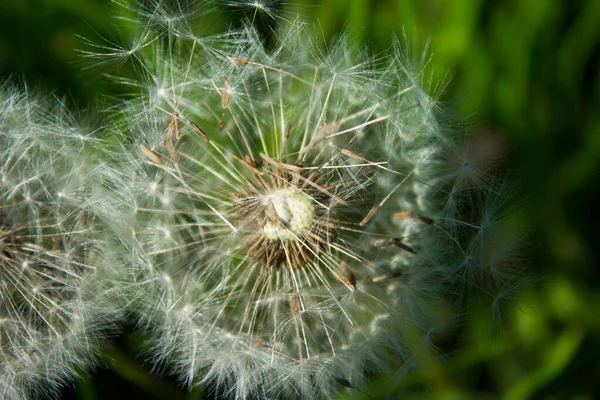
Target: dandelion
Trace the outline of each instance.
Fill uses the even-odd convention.
[[[287,2],[280,0],[244,0],[240,1],[232,0],[223,0],[222,3],[228,7],[232,11],[236,11],[242,13],[249,22],[254,25],[260,22],[266,23],[267,25],[272,24],[271,28],[279,24],[283,18],[283,15],[285,11],[284,6]]]
[[[93,218],[85,209],[88,185],[86,176],[93,175],[86,154],[94,141],[93,135],[75,123],[61,102],[36,98],[25,90],[5,84],[0,89],[0,394],[3,399],[23,399],[52,394],[66,380],[72,377],[76,371],[88,368],[97,350],[97,342],[113,323],[108,317],[114,314],[102,301],[104,285],[98,281],[97,267],[103,260],[97,250]]]
[[[344,387],[361,388],[366,375],[383,371],[394,365],[415,363],[414,346],[428,340],[446,324],[452,308],[447,291],[457,274],[453,256],[466,253],[465,228],[480,232],[480,227],[458,219],[473,190],[447,171],[444,154],[457,153],[456,146],[436,121],[436,89],[425,82],[422,67],[397,41],[391,56],[379,61],[351,47],[343,38],[325,50],[302,24],[295,23],[279,33],[272,51],[262,47],[258,34],[251,27],[218,41],[172,30],[132,57],[140,72],[137,81],[118,80],[135,88],[134,96],[119,105],[112,132],[123,140],[113,156],[98,211],[117,233],[126,251],[122,258],[132,273],[122,292],[140,323],[148,329],[151,358],[190,385],[209,384],[222,395],[234,398],[322,398]]]

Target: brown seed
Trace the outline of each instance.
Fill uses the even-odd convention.
[[[299,296],[297,293],[293,293],[291,296],[291,307],[292,315],[295,316],[300,309],[300,301]]]
[[[393,214],[393,217],[397,219],[407,219],[416,218],[418,219],[422,222],[429,225],[434,225],[435,221],[431,218],[425,216],[419,215],[417,215],[410,211],[400,211],[402,212],[397,212]]]
[[[403,249],[413,254],[416,254],[415,250],[410,247],[402,242],[401,239],[397,238],[391,238],[389,239],[384,241],[378,242],[374,244],[375,247],[380,248],[391,246],[395,246]]]
[[[222,107],[224,110],[228,108],[229,102],[229,98],[231,91],[231,87],[229,78],[225,78],[225,83],[222,89],[221,94]]]
[[[239,162],[251,172],[253,173],[253,175],[257,174],[261,174],[260,167],[257,162],[247,155],[242,158],[235,157],[235,159]]]
[[[394,218],[403,220],[406,219],[410,219],[414,218],[414,214],[410,211],[400,211],[402,212],[397,212],[393,214],[393,216]]]
[[[347,388],[348,388],[352,389],[353,387],[351,383],[346,379],[341,377],[338,377],[334,376],[333,379],[339,384]]]
[[[84,224],[88,224],[87,223],[89,216],[88,212],[87,210],[83,210],[81,214],[81,219]]]
[[[60,238],[58,235],[54,235],[51,239],[52,245],[52,250],[55,251],[59,250],[60,246]]]
[[[361,226],[363,226],[371,220],[371,219],[379,209],[380,207],[381,206],[377,205],[372,208],[359,224]]]
[[[388,240],[381,241],[374,243],[374,246],[377,248],[381,248],[390,246],[394,243],[392,243],[392,239],[386,239]]]
[[[164,166],[163,162],[162,162],[159,154],[150,149],[146,146],[143,144],[139,144],[139,147],[142,152],[151,162],[160,166]]]
[[[256,187],[256,186],[251,183],[248,179],[244,177],[244,181],[248,190],[254,194],[256,194],[257,195],[262,193]]]
[[[394,272],[389,274],[385,274],[373,277],[372,280],[373,283],[378,283],[387,281],[392,279],[397,278],[403,275],[403,273],[398,271],[399,272]]]
[[[414,249],[407,245],[403,243],[400,239],[396,238],[393,238],[392,240],[392,244],[395,246],[400,248],[413,254],[416,254],[416,251]]]
[[[434,223],[435,223],[433,219],[428,217],[422,216],[418,216],[418,219],[422,222],[429,225],[434,225]]]
[[[287,123],[285,131],[285,139],[288,139],[290,134],[291,127],[291,123]]]
[[[261,347],[265,349],[272,350],[272,347],[270,346],[264,341],[260,339],[255,339],[252,341],[255,346]]]
[[[351,289],[356,289],[356,282],[357,284],[356,278],[354,274],[346,263],[342,261],[341,264],[342,269],[344,274],[343,279],[344,283],[349,286],[353,288]]]
[[[168,139],[167,138],[167,143],[166,145],[169,152],[170,158],[172,161],[172,162],[176,164],[177,163],[179,158],[179,154],[176,149],[174,144],[173,141]]]
[[[236,64],[242,65],[246,65],[252,62],[250,60],[246,58],[234,57],[228,57],[228,59],[232,62]]]
[[[179,158],[179,154],[176,149],[173,136],[178,136],[177,132],[178,132],[177,114],[175,111],[169,123],[168,130],[168,134],[166,140],[166,146],[169,153],[171,160],[176,164]]]
[[[208,143],[210,140],[206,133],[194,122],[193,121],[189,121],[190,125],[203,140]]]
[[[341,152],[343,154],[358,161],[360,161],[368,163],[372,163],[372,162],[365,158],[352,152],[351,151],[346,149],[342,149]]]
[[[174,111],[171,119],[168,126],[169,134],[171,134],[171,131],[174,130],[176,139],[180,139],[179,118],[179,114],[175,111]]]

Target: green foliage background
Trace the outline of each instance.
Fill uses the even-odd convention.
[[[522,200],[511,223],[528,227],[522,256],[536,282],[514,293],[507,305],[501,329],[494,331],[489,308],[464,316],[464,327],[454,340],[455,349],[449,356],[403,375],[373,382],[367,390],[370,397],[349,390],[343,397],[376,398],[387,397],[449,399],[587,399],[600,398],[600,235],[597,231],[600,210],[600,1],[507,0],[503,1],[463,0],[295,0],[284,7],[284,17],[298,13],[307,20],[317,19],[327,38],[348,30],[353,41],[379,52],[391,44],[392,34],[406,31],[408,38],[429,39],[435,77],[442,79],[449,70],[453,76],[442,100],[453,112],[466,117],[468,129],[493,134],[507,151],[503,166],[518,184]],[[108,0],[1,0],[0,5],[0,82],[11,76],[25,81],[30,86],[49,90],[82,108],[91,107],[96,97],[115,93],[93,69],[83,70],[84,64],[75,49],[84,47],[77,35],[93,39],[116,34]],[[156,399],[201,399],[209,396],[199,388],[188,394],[178,388],[166,372],[156,379],[136,353],[140,339],[131,333],[106,348],[105,367],[76,383],[76,389],[65,389],[63,399],[145,398]],[[232,18],[223,8],[223,22]]]

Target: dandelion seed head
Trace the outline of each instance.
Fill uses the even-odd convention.
[[[430,342],[445,327],[450,307],[445,298],[454,275],[466,274],[457,264],[472,269],[465,259],[480,254],[462,240],[464,232],[481,233],[481,225],[462,222],[463,205],[470,194],[449,171],[441,154],[457,148],[436,121],[436,92],[427,86],[418,63],[396,47],[393,56],[379,61],[351,47],[344,38],[326,50],[319,49],[318,42],[301,24],[293,24],[278,34],[273,51],[264,48],[256,31],[250,27],[225,38],[191,38],[173,27],[168,45],[149,46],[138,58],[144,74],[126,83],[143,91],[122,103],[111,130],[123,143],[111,162],[105,185],[111,191],[98,201],[98,211],[120,236],[132,282],[123,293],[151,335],[150,344],[157,364],[172,367],[187,385],[210,384],[229,397],[325,397],[347,382],[359,388],[368,374],[382,371],[392,363],[412,363],[412,341]],[[157,82],[166,82],[166,90],[157,97]],[[500,278],[501,270],[488,270]]]
[[[381,347],[402,355],[410,352],[389,333],[408,333],[414,326],[426,328],[435,322],[437,292],[442,287],[438,268],[417,260],[414,247],[427,224],[412,222],[412,231],[395,227],[407,221],[395,222],[390,213],[400,203],[422,211],[413,188],[415,163],[398,157],[400,139],[389,134],[394,118],[381,95],[369,95],[379,84],[361,80],[366,74],[348,72],[338,61],[333,69],[304,53],[292,60],[282,47],[276,57],[257,47],[249,52],[243,43],[233,54],[251,58],[232,59],[213,54],[200,66],[198,53],[181,62],[189,66],[189,75],[199,76],[197,68],[206,67],[215,77],[178,82],[159,107],[152,99],[151,88],[138,105],[132,105],[122,114],[134,141],[139,144],[121,160],[114,161],[137,178],[122,172],[115,196],[109,196],[120,205],[104,207],[138,215],[133,235],[122,240],[130,245],[134,279],[139,282],[162,282],[150,291],[147,286],[135,297],[141,319],[156,328],[154,346],[167,363],[173,357],[187,383],[211,382],[216,385],[233,384],[230,395],[240,398],[263,393],[313,396],[335,390],[335,376],[342,376],[359,385],[368,365],[384,366]],[[377,147],[377,138],[387,138],[393,147]],[[418,162],[431,157],[432,152],[422,152]],[[180,332],[175,349],[170,334]],[[245,43],[257,41],[250,30]],[[164,64],[156,70],[161,77],[165,75]],[[388,240],[385,249],[374,244]]]
[[[85,129],[77,124],[58,99],[45,99],[31,94],[23,88],[4,83],[0,88],[0,173],[2,177],[0,188],[0,315],[3,321],[0,331],[0,397],[13,400],[51,394],[66,381],[73,377],[78,369],[93,366],[98,340],[114,325],[108,319],[111,314],[103,304],[96,304],[94,298],[102,299],[98,275],[93,262],[100,260],[100,253],[90,244],[89,235],[92,218],[82,218],[84,210],[79,191],[87,184],[82,180],[81,168],[91,167],[92,161],[79,137]]]

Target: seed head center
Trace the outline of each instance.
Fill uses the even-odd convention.
[[[297,240],[301,240],[304,233],[310,229],[315,218],[315,210],[314,201],[306,194],[295,188],[291,187],[273,191],[265,195],[265,197],[263,201],[267,211],[267,220],[263,228],[263,233],[266,239],[271,240],[282,240],[286,241]]]

